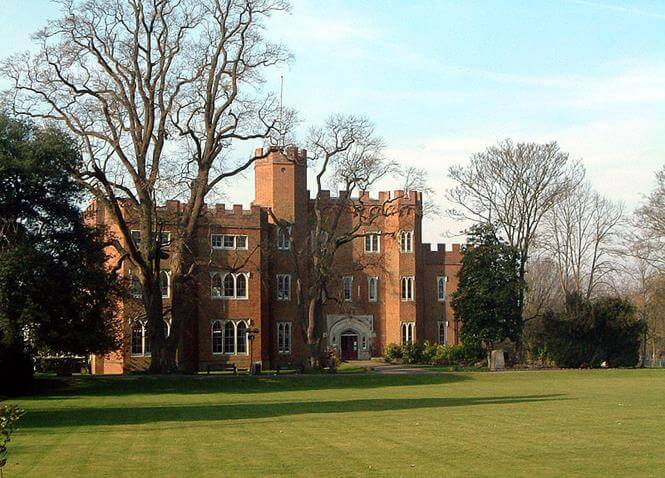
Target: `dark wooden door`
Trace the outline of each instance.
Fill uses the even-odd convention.
[[[358,336],[349,334],[350,335],[341,335],[341,356],[342,360],[346,361],[351,360],[357,360],[358,356]]]

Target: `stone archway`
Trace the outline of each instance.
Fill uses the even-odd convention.
[[[373,316],[369,315],[327,315],[327,335],[328,345],[334,348],[340,357],[344,354],[349,360],[369,360],[371,357],[371,345],[375,335],[373,328]],[[349,347],[354,348],[353,340],[355,340],[355,353],[349,353],[354,351],[348,349]],[[342,348],[342,340],[346,341],[344,351]]]

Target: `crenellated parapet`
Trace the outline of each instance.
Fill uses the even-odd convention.
[[[374,196],[369,192],[364,192],[359,195],[350,195],[348,191],[340,190],[336,194],[331,194],[331,190],[321,190],[319,194],[319,198],[321,202],[328,202],[347,201],[350,199],[357,203],[369,206],[388,206],[392,205],[399,206],[420,206],[422,203],[422,193],[418,191],[406,191],[401,190],[389,191],[382,191],[378,192],[378,196]],[[309,199],[312,204],[316,198],[312,196],[312,193],[308,191]]]
[[[298,148],[295,146],[287,146],[283,148],[275,146],[264,147],[255,149],[256,163],[281,163],[279,162],[290,163],[305,164],[307,159],[307,150],[303,148]]]
[[[456,243],[452,244],[437,243],[435,249],[431,243],[422,243],[421,246],[422,256],[425,263],[431,265],[456,264],[461,262],[462,254],[461,245]]]

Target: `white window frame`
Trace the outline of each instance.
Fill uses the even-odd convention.
[[[277,324],[277,345],[278,353],[282,355],[291,355],[292,337],[292,322],[280,321]]]
[[[413,253],[413,230],[407,231],[405,230],[400,232],[400,253]]]
[[[415,276],[402,276],[400,282],[400,296],[402,301],[414,301],[414,290]],[[406,282],[406,287],[404,286]]]
[[[375,276],[376,277],[368,277],[368,302],[369,302],[373,303],[378,302],[379,288],[379,278]],[[374,283],[374,295],[372,298],[372,283]]]
[[[438,336],[438,343],[441,345],[445,345],[447,342],[447,321],[441,320],[439,320],[437,326],[438,324],[438,330],[437,328]],[[443,342],[442,339],[442,330],[443,332]]]
[[[364,252],[368,254],[379,254],[381,250],[381,234],[374,232],[368,232],[364,237]],[[370,247],[368,249],[368,240]]]
[[[171,274],[169,270],[161,270],[160,273],[160,290],[162,298],[170,298],[171,286]],[[166,291],[166,295],[163,294],[161,282],[162,274],[164,274],[167,279]]]
[[[291,226],[287,226],[284,228],[277,226],[277,250],[283,251],[290,250],[291,246]]]
[[[235,237],[234,242],[236,251],[237,250],[248,250],[248,236],[244,234],[236,234]],[[245,245],[241,247],[241,246],[238,245],[238,238],[241,238],[239,237],[244,237],[245,241]]]
[[[161,247],[165,248],[169,248],[171,243],[171,232],[169,231],[162,231],[160,234],[160,243]]]
[[[224,234],[220,234],[214,233],[210,235],[210,240],[211,248],[216,250],[221,249],[223,249],[223,240]],[[215,245],[215,240],[219,238],[219,244],[221,245]]]
[[[438,276],[437,279],[437,300],[440,302],[445,302],[446,298],[446,290],[447,276]]]
[[[411,321],[403,321],[400,326],[401,332],[401,341],[402,345],[409,343],[413,343],[415,334],[415,322]]]
[[[233,234],[215,233],[211,233],[210,240],[211,248],[215,250],[248,250],[248,236],[245,234]],[[238,247],[238,237],[245,237],[245,245],[242,247]],[[232,246],[226,246],[224,245],[226,238],[230,238],[228,237],[232,238]],[[215,245],[215,240],[219,239],[221,245]]]
[[[276,274],[276,297],[278,301],[291,301],[291,274]],[[280,281],[284,282],[282,283],[283,287],[280,287]]]
[[[217,356],[222,355],[243,355],[241,356],[249,355],[249,349],[251,345],[249,341],[249,334],[245,333],[245,352],[237,353],[238,329],[238,324],[243,323],[248,330],[250,326],[248,319],[236,319],[232,320],[228,319],[226,320],[215,320],[211,321],[211,350],[212,354]],[[213,352],[212,332],[213,326],[215,322],[220,322],[222,329],[222,352]],[[233,327],[233,345],[232,350],[227,350],[226,343],[227,336],[226,335],[226,327],[228,323],[231,323]]]
[[[147,336],[148,333],[147,328],[147,322],[140,320],[136,320],[131,323],[130,334],[130,353],[132,357],[150,357],[152,352],[145,352],[146,348],[146,343],[149,339]],[[134,341],[134,336],[133,331],[136,323],[139,323],[141,326],[141,353],[136,353],[133,351]]]
[[[214,300],[249,300],[249,282],[251,275],[249,272],[238,272],[234,273],[228,272],[214,272],[211,274],[210,291],[210,297]],[[225,281],[227,276],[231,276],[233,280],[233,295],[225,295]],[[238,276],[245,276],[245,295],[243,296],[238,295]],[[216,276],[220,277],[220,286],[219,295],[215,294],[215,290],[214,281]]]
[[[211,344],[211,351],[212,355],[217,356],[224,354],[224,333],[225,321],[221,320],[212,320],[210,324]],[[220,328],[221,346],[219,351],[215,351],[215,335],[214,330],[215,324],[219,324]]]
[[[353,302],[353,276],[345,276],[342,278],[343,292],[343,298],[344,302]],[[347,294],[347,285],[348,287],[348,297]]]

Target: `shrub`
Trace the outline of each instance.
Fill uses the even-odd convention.
[[[393,343],[387,345],[385,351],[385,356],[384,354],[386,360],[391,362],[402,358],[402,348],[400,345]]]
[[[589,301],[578,296],[573,296],[568,298],[565,312],[556,313],[550,312],[544,320],[544,339],[547,353],[559,367],[574,368],[583,366],[598,367],[604,361],[611,367],[624,366],[635,366],[639,358],[639,346],[644,324],[635,317],[635,309],[631,302],[620,298],[607,297]]]
[[[423,363],[423,346],[418,343],[407,343],[402,346],[402,358],[404,363],[409,364],[414,364]]]
[[[439,347],[439,345],[434,343],[430,343],[429,341],[425,341],[423,345],[422,358],[422,362],[430,364],[433,363],[434,358]]]
[[[457,344],[459,345],[446,344],[448,345],[439,345],[436,350],[436,352],[430,363],[437,365],[462,365],[471,364],[479,360],[483,360],[485,357],[485,353],[481,346],[473,345]]]
[[[0,406],[0,475],[2,472],[2,468],[6,465],[8,450],[7,445],[11,440],[11,435],[16,429],[18,421],[25,412],[16,406],[14,405]]]

